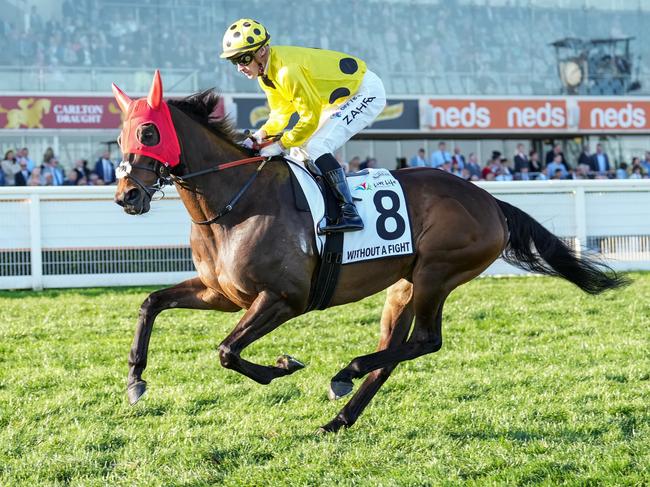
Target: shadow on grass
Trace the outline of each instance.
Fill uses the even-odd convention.
[[[262,403],[271,406],[275,406],[283,404],[298,398],[302,396],[302,393],[298,387],[293,385],[289,386],[285,386],[280,390],[278,390],[265,394],[262,399]]]
[[[595,429],[588,431],[580,431],[569,429],[564,429],[547,433],[536,433],[518,429],[514,429],[502,432],[490,431],[450,431],[445,434],[450,438],[459,441],[470,441],[474,440],[491,441],[512,441],[522,443],[526,443],[534,441],[545,441],[580,442],[590,442],[603,436],[607,430],[603,429]]]
[[[546,481],[561,481],[574,474],[580,472],[580,468],[574,464],[568,463],[562,463],[549,461],[538,463],[532,466],[526,465],[520,468],[518,472],[514,473],[515,479],[511,471],[508,480],[503,479],[503,484],[532,485],[537,485]],[[459,477],[466,481],[477,480],[481,478],[496,475],[501,471],[508,470],[508,465],[503,461],[495,461],[493,464],[478,466],[475,468],[464,468],[459,471]]]
[[[223,402],[221,397],[214,395],[216,396],[200,398],[194,401],[185,408],[185,412],[189,415],[193,416],[199,414],[205,410],[217,409]]]
[[[626,406],[621,406],[610,409],[609,413],[614,415],[612,422],[617,425],[620,430],[622,437],[626,440],[632,439],[636,434],[639,428],[637,419],[634,408]]]
[[[564,482],[574,474],[580,473],[581,469],[577,466],[571,463],[546,462],[531,467],[526,467],[526,471],[522,472],[522,476],[517,479],[518,485],[537,485],[546,481],[556,483]]]
[[[150,405],[144,403],[142,404],[138,404],[134,406],[131,406],[129,410],[130,416],[137,417],[144,417],[153,416],[151,417],[163,416],[168,412],[168,406],[162,404],[158,404]]]
[[[208,452],[206,459],[210,464],[216,468],[217,472],[223,476],[243,466],[249,465],[251,466],[260,467],[270,462],[274,459],[274,453],[269,451],[249,451],[244,444],[234,448],[215,448]]]
[[[115,436],[107,434],[102,437],[95,442],[85,445],[85,449],[90,452],[114,452],[123,448],[129,443],[126,437],[120,436]]]

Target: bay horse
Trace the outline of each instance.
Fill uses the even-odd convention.
[[[261,164],[237,164],[252,154],[238,143],[241,139],[227,118],[211,119],[220,99],[211,89],[179,100],[163,100],[161,79],[157,72],[148,97],[133,101],[114,85],[115,97],[125,114],[121,140],[123,159],[114,201],[135,216],[149,211],[152,195],[168,178],[173,181],[192,221],[190,240],[197,276],[177,285],[151,293],[142,304],[129,357],[127,389],[130,403],[135,404],[147,389],[143,377],[154,320],[161,311],[174,308],[246,312],[218,348],[220,363],[263,385],[303,368],[302,362],[283,354],[274,365],[259,365],[240,356],[248,345],[306,311],[319,259],[311,216],[296,210],[288,166],[280,160]],[[387,288],[387,295],[381,317],[379,344],[375,352],[355,358],[331,379],[329,397],[336,400],[353,391],[353,380],[368,376],[347,404],[321,431],[333,432],[353,424],[398,363],[438,351],[442,345],[442,316],[445,300],[454,289],[476,277],[501,255],[509,263],[533,272],[562,277],[592,295],[625,285],[628,281],[590,255],[576,253],[526,213],[494,197],[480,187],[439,169],[411,168],[392,172],[403,188],[408,203],[414,250],[412,255],[344,265],[330,305],[337,306],[357,301]],[[152,120],[166,112],[172,128],[142,118],[143,109]],[[169,161],[159,154],[172,154],[178,150],[177,160]],[[243,186],[252,188],[241,197]],[[231,197],[239,191],[236,206]]]

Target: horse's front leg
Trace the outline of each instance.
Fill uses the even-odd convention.
[[[227,311],[237,311],[241,309],[221,295],[205,286],[199,278],[193,278],[170,288],[163,289],[150,294],[141,305],[134,338],[129,356],[129,370],[127,386],[129,401],[131,405],[136,403],[146,390],[146,383],[142,378],[142,373],[146,367],[149,342],[155,318],[160,312],[166,309],[180,308]]]
[[[286,355],[281,356],[277,361],[275,366],[262,366],[243,359],[240,355],[244,348],[273,330],[283,323],[300,314],[297,310],[284,299],[268,291],[263,291],[256,299],[234,329],[223,341],[219,347],[219,355],[222,366],[236,371],[262,384],[267,384],[277,377],[288,375],[304,367],[302,363]]]

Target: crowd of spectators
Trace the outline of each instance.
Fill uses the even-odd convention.
[[[568,162],[559,143],[542,157],[536,150],[527,150],[523,143],[518,144],[515,152],[510,159],[497,150],[493,152],[490,159],[481,165],[475,153],[464,154],[460,146],[455,146],[450,153],[445,142],[439,142],[437,150],[428,155],[423,147],[408,160],[404,159],[400,165],[404,167],[431,167],[445,171],[467,180],[476,181],[556,180],[565,179],[650,179],[650,151],[646,151],[643,157],[633,157],[629,163],[621,161],[616,168],[601,144],[597,144],[595,152],[590,153],[588,146],[584,146],[576,161]],[[86,159],[78,159],[71,168],[65,169],[51,148],[47,148],[40,159],[33,160],[27,147],[6,151],[0,165],[0,186],[94,186],[116,184],[116,162],[111,159],[110,152],[106,151],[91,166]],[[368,157],[364,160],[356,155],[347,162],[341,163],[348,173],[379,166],[376,158]]]
[[[566,7],[550,1],[547,7],[534,0],[522,0],[494,5],[478,0],[474,3],[451,0],[443,2],[409,1],[350,2],[346,0],[326,0],[310,3],[309,8],[282,8],[262,0],[248,0],[245,5],[235,0],[156,1],[66,0],[61,3],[61,11],[44,18],[35,7],[25,6],[21,16],[0,15],[0,65],[36,66],[46,68],[69,67],[190,68],[199,71],[201,88],[215,85],[222,91],[252,91],[256,88],[218,59],[220,40],[227,22],[242,16],[243,9],[267,25],[276,44],[292,44],[340,50],[362,57],[384,80],[388,91],[395,93],[547,94],[556,92],[559,87],[554,52],[549,43],[565,37],[600,38],[642,35],[650,18],[650,11],[644,8],[630,9]],[[648,72],[650,45],[637,40],[633,46],[635,56],[640,53],[641,72]],[[426,79],[439,79],[441,83],[425,84]]]
[[[26,146],[21,149],[6,151],[3,159],[0,163],[0,186],[97,186],[111,184],[115,184],[116,180],[115,173],[115,164],[110,158],[110,153],[106,152],[99,158],[91,168],[87,160],[80,159],[75,162],[74,166],[66,171],[62,166],[51,148],[47,148],[40,160],[35,160],[30,157],[30,152]]]
[[[134,15],[135,11],[127,5],[99,0],[64,0],[61,5],[61,14],[44,18],[35,6],[25,10],[21,18],[10,18],[0,15],[0,44],[8,48],[0,50],[0,65],[34,66],[44,68],[55,68],[63,66],[83,68],[122,67],[164,67],[206,69],[206,53],[215,49],[215,37],[211,38],[209,43],[199,27],[200,16],[195,16],[193,29],[183,29],[183,35],[174,35],[170,28],[162,27],[173,19],[180,24],[187,19],[175,11],[184,9],[161,8],[149,2],[133,3],[141,15]]]
[[[428,156],[424,148],[419,149],[417,153],[411,157],[405,165],[409,167],[433,167],[472,181],[554,180],[571,179],[650,179],[650,151],[646,151],[643,160],[639,157],[633,157],[630,163],[622,162],[616,168],[601,144],[597,144],[595,153],[590,153],[589,146],[585,145],[577,160],[570,164],[563,153],[561,144],[557,144],[542,157],[536,150],[527,150],[522,143],[518,144],[515,154],[510,158],[497,151],[493,151],[490,159],[481,166],[475,153],[464,156],[460,147],[454,147],[453,153],[447,152],[446,142],[440,142],[436,151]]]

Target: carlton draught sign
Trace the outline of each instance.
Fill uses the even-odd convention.
[[[442,99],[425,99],[421,101],[420,112],[420,125],[422,130],[446,133],[484,133],[488,132],[509,133],[550,133],[617,132],[646,133],[650,128],[650,99],[572,98],[536,98],[516,99],[494,98]]]
[[[45,96],[34,94],[17,97],[0,96],[0,128],[9,129],[90,129],[105,128],[116,129],[120,127],[121,121],[121,112],[117,106],[113,97],[79,97],[57,96]]]
[[[0,129],[120,129],[122,113],[113,96],[44,96],[40,94],[27,94],[22,96],[0,96]],[[222,100],[212,115],[218,118],[224,116],[224,104]]]

